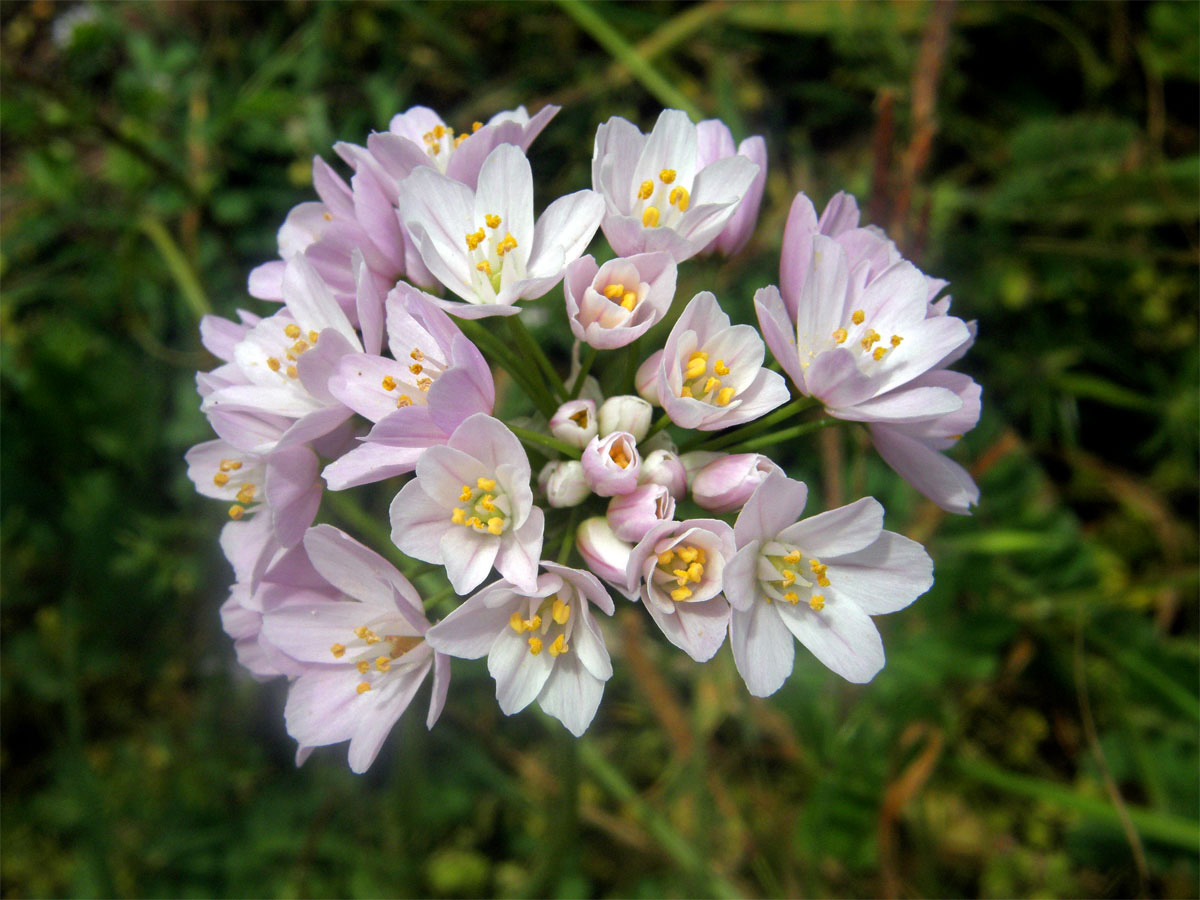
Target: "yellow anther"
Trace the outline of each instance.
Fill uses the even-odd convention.
[[[229,508],[228,513],[229,517],[234,520],[239,520],[243,517],[245,510],[242,506],[235,504]]]
[[[649,199],[655,189],[652,181],[647,180],[640,183],[638,194],[639,199]]]
[[[274,357],[269,357],[267,360],[268,369],[269,368],[273,371],[278,371],[281,366],[279,359]]]
[[[252,484],[245,484],[237,491],[236,498],[239,503],[246,504],[252,503],[256,493],[256,486]]]
[[[659,211],[656,206],[648,206],[644,211],[642,217],[643,227],[655,227],[658,225],[660,216]]]
[[[796,573],[792,570],[786,569],[781,572],[784,586],[791,586],[796,580]]]
[[[526,631],[531,631],[539,629],[541,627],[542,621],[540,616],[535,614],[531,618],[524,621],[524,626]]]
[[[897,347],[903,342],[903,337],[893,334],[890,339],[890,343],[892,347]]]
[[[862,324],[865,319],[865,312],[860,309],[855,311],[854,311],[851,318],[853,323],[856,325]]]
[[[497,485],[496,480],[484,477],[477,477],[476,487],[480,490],[487,491],[494,491]]]
[[[819,586],[826,587],[830,585],[830,581],[826,575],[822,573],[817,576],[817,583]]]
[[[479,245],[485,239],[486,235],[482,228],[477,231],[466,235],[465,239],[469,250],[474,251]]]
[[[344,645],[339,643],[335,643],[331,646],[330,651],[335,658],[341,658],[345,653],[346,649]]]
[[[397,385],[397,383],[393,377],[389,375],[384,377],[381,382],[382,388],[386,391],[391,391],[395,389]]]
[[[614,300],[623,295],[625,289],[623,285],[618,283],[614,283],[608,285],[603,292],[606,297]]]
[[[565,641],[565,635],[559,634],[549,647],[549,652],[552,657],[556,657],[569,651],[569,647]]]
[[[619,467],[623,469],[628,467],[631,461],[628,455],[620,445],[614,445],[609,452],[610,457]]]
[[[422,351],[418,348],[414,348],[409,354],[412,359],[416,361],[422,361],[426,358]]]
[[[789,591],[783,594],[783,599],[793,605],[797,604],[799,600],[799,597],[797,593],[793,591]]]
[[[817,594],[813,594],[809,601],[810,608],[815,611],[821,611],[825,605],[825,599],[823,595]]]
[[[675,552],[669,550],[662,553],[657,556],[657,562],[658,566],[665,568],[672,562],[675,557]]]
[[[485,222],[488,228],[495,229],[499,227],[501,223],[501,217],[493,214],[485,215]]]
[[[308,334],[308,339],[310,344],[314,344],[318,341],[319,337],[319,333],[314,330],[310,330]]]
[[[291,339],[295,339],[299,337],[301,333],[301,329],[298,325],[291,323],[284,327],[284,332],[287,337]]]
[[[358,684],[355,691],[359,694],[367,693],[371,688],[371,684],[365,681]]]
[[[426,376],[417,379],[417,388],[423,393],[429,390],[433,382],[432,378]]]
[[[333,217],[331,213],[327,212],[323,212],[323,218],[327,221],[332,221]]]
[[[557,596],[553,602],[551,615],[554,622],[560,625],[564,625],[568,622],[570,615],[570,606],[559,598]]]
[[[674,569],[670,572],[676,578],[678,586],[684,586],[689,581],[687,569]]]
[[[848,331],[844,328],[838,328],[833,332],[832,336],[836,344],[843,344],[848,338]]]
[[[882,346],[875,349],[872,355],[874,360],[880,361],[888,351],[888,348],[882,347]]]
[[[476,270],[490,276],[492,273],[492,268],[490,262],[486,259],[475,265]]]
[[[380,642],[381,638],[374,632],[366,626],[359,626],[355,631],[356,636],[363,640],[368,644],[372,644]]]
[[[420,374],[423,370],[423,366],[419,363],[412,363],[408,368],[410,373],[416,375]]]
[[[397,408],[404,408],[412,405],[412,400],[408,395],[404,394],[398,397],[396,403]]]
[[[469,486],[464,484],[459,498],[459,502],[468,502],[472,500],[473,496],[472,490]]]
[[[451,513],[451,520],[452,524],[463,525],[466,520],[466,514],[462,507],[455,507]]]
[[[229,480],[229,476],[223,472],[218,472],[214,474],[213,479],[214,484],[219,487],[224,486]]]
[[[686,188],[679,186],[670,191],[668,200],[670,204],[678,207],[681,212],[686,211],[690,203],[690,196]]]
[[[427,143],[433,143],[435,139],[432,131],[423,134],[423,141]]]
[[[826,566],[815,559],[810,560],[810,567],[813,572],[817,574],[821,574],[826,571]]]
[[[501,256],[510,251],[517,248],[518,243],[512,234],[508,231],[503,240],[498,243],[496,250],[497,254]]]
[[[700,554],[697,548],[690,546],[678,548],[676,552],[683,561],[688,564],[698,561]]]
[[[465,523],[466,525],[475,528],[484,529],[484,525],[481,519],[477,516],[470,516]]]
[[[494,496],[490,494],[485,494],[483,498],[480,500],[478,505],[483,508],[484,511],[491,512],[496,509],[494,502]]]
[[[308,344],[302,340],[298,340],[291,346],[291,352],[297,355],[303,354],[308,348]]]
[[[725,406],[731,401],[736,392],[734,388],[728,387],[720,389],[714,402],[719,406]]]
[[[621,299],[620,306],[621,306],[628,311],[632,311],[636,304],[637,300],[637,295],[633,292],[626,292]]]
[[[714,365],[714,373],[719,376],[724,376],[729,374],[730,370],[725,364],[723,360],[718,359]]]
[[[801,561],[802,557],[798,550],[794,550],[783,557],[784,562],[791,564],[795,564]]]
[[[693,593],[690,588],[684,586],[680,586],[670,592],[670,597],[675,602],[681,602],[687,600]]]
[[[455,137],[453,144],[454,148],[458,148],[461,144],[467,140],[470,135],[466,133],[462,133]]]
[[[298,379],[298,370],[296,366],[292,365],[287,367],[286,372],[287,377],[294,379]]]
[[[721,383],[718,378],[711,376],[706,381],[703,389],[703,393],[709,393],[720,387]]]
[[[707,370],[707,363],[705,359],[696,358],[689,361],[686,366],[684,374],[685,379],[690,380],[701,377]]]
[[[698,582],[703,578],[704,568],[698,561],[688,565],[687,574],[688,579],[694,582]]]
[[[500,517],[493,517],[488,519],[487,525],[487,529],[490,534],[499,535],[503,532],[504,519]]]
[[[242,461],[238,460],[230,460],[228,468],[233,471],[240,470],[243,465]]]
[[[530,650],[530,654],[535,656],[541,653],[542,647],[542,642],[540,638],[536,637],[530,637],[528,640]]]
[[[440,140],[447,134],[447,128],[443,125],[439,124],[432,131],[433,136],[436,140]]]
[[[476,132],[483,127],[483,123],[479,121],[474,121],[471,127],[472,133]]]
[[[677,174],[675,170],[671,169],[662,169],[659,174],[659,179],[665,184],[671,184],[675,179]]]
[[[708,356],[707,352],[698,350],[691,352],[688,358],[688,362],[690,363],[698,359],[707,362]]]
[[[684,398],[682,397],[692,398],[693,394],[689,386],[685,385],[681,387],[679,397]]]
[[[360,673],[364,674],[369,671],[370,664],[367,660],[361,660],[356,663],[356,668]]]
[[[375,667],[378,672],[387,672],[390,668],[391,662],[388,656],[378,656],[375,661]]]
[[[514,611],[509,620],[509,625],[516,634],[523,634],[525,629],[523,621],[519,611]]]
[[[428,148],[428,154],[435,156],[439,155],[441,148],[440,144],[436,144]]]

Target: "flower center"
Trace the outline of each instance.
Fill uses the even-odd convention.
[[[335,642],[330,648],[331,655],[339,662],[354,663],[356,669],[363,676],[373,675],[375,681],[391,670],[393,661],[403,656],[423,642],[424,637],[389,634],[381,636],[364,624],[353,631],[354,637],[345,644]],[[372,681],[364,680],[357,685],[356,692],[361,695],[372,689]]]
[[[784,602],[795,605],[805,598],[811,610],[819,612],[825,605],[825,596],[816,592],[816,588],[831,585],[826,573],[827,567],[814,557],[808,557],[806,567],[804,554],[796,547],[772,542],[770,549],[778,552],[767,552],[763,554],[772,571],[764,575],[765,567],[759,569],[759,584],[766,602]]]
[[[633,311],[638,301],[637,289],[630,290],[620,283],[611,283],[604,290],[604,296],[627,311]]]
[[[407,374],[401,374],[399,379],[392,375],[385,376],[381,381],[381,388],[387,392],[399,391],[396,397],[397,409],[414,405],[414,396],[418,405],[425,405],[424,395],[428,392],[433,383],[446,367],[445,363],[430,358],[418,347],[414,347],[408,356],[412,361],[407,368]]]
[[[526,598],[525,616],[520,609],[513,612],[508,625],[519,635],[529,634],[528,643],[530,655],[538,656],[545,648],[553,658],[570,651],[569,639],[574,626],[570,601],[562,599],[559,593],[538,602],[538,598]],[[535,601],[538,605],[534,611]]]
[[[648,179],[638,184],[634,206],[635,215],[640,211],[643,227],[650,228],[662,226],[671,227],[676,224],[690,205],[689,189],[680,184],[675,184],[677,173],[675,169],[666,168],[661,170],[656,180]]]
[[[465,132],[455,135],[454,130],[447,126],[439,124],[422,136],[425,144],[426,153],[432,158],[436,166],[440,171],[445,172],[450,158],[455,150],[473,133],[483,127],[483,123],[477,121],[472,124],[470,133]]]
[[[451,511],[451,523],[472,529],[478,533],[501,534],[509,527],[510,505],[507,494],[497,491],[497,482],[492,478],[479,477],[474,489],[468,485],[463,484],[458,503]]]
[[[480,274],[476,276],[477,288],[484,284],[490,286],[492,298],[500,291],[502,273],[506,255],[518,248],[518,242],[509,231],[501,231],[502,219],[499,215],[489,214],[484,216],[484,224],[475,231],[465,235],[469,261],[473,264],[475,271]]]
[[[720,378],[730,375],[730,370],[723,360],[719,359],[709,365],[707,352],[697,350],[690,355],[683,373],[684,382],[680,390],[679,397],[689,397],[719,406],[726,406],[736,395],[736,389],[724,385]]]
[[[293,322],[288,324],[282,328],[278,354],[267,357],[267,365],[270,370],[279,374],[282,379],[298,379],[297,363],[299,356],[316,344],[319,337],[318,331],[310,330],[305,341],[301,328]]]
[[[705,552],[702,548],[691,545],[682,545],[665,551],[657,555],[657,563],[652,576],[654,582],[667,592],[674,602],[685,602],[691,598],[694,591],[689,585],[697,585],[703,580],[707,560]],[[674,588],[669,587],[673,582]]]
[[[836,329],[831,335],[836,346],[844,344],[853,337],[865,356],[880,362],[890,350],[899,346],[903,340],[902,336],[893,333],[887,345],[883,342],[883,338],[875,329],[868,326],[864,328],[865,318],[865,311],[860,309],[853,312],[848,326]]]
[[[235,459],[221,459],[212,479],[214,485],[230,492],[236,501],[227,512],[232,520],[241,520],[247,511],[246,507],[254,502],[261,486],[262,473],[259,467],[246,468],[243,460]]]

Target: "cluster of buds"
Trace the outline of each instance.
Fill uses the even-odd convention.
[[[870,498],[802,519],[808,489],[760,451],[833,423],[863,422],[885,462],[948,512],[967,513],[979,494],[967,471],[943,455],[979,418],[980,388],[950,367],[974,341],[974,326],[950,315],[945,282],[923,275],[878,228],[862,227],[854,198],[838,193],[820,216],[804,193],[796,196],[782,239],[779,283],[754,294],[758,325],[732,323],[711,291],[677,294],[681,265],[694,256],[738,253],[754,230],[766,176],[766,143],[758,136],[736,145],[727,127],[666,109],[648,135],[621,117],[608,120],[596,133],[591,187],[554,200],[535,218],[529,146],[558,110],[548,106],[532,117],[521,107],[456,132],[428,108],[411,108],[362,145],[338,144],[333,149],[352,171],[348,181],[318,156],[312,168],[318,200],[295,206],[278,232],[279,257],[250,273],[249,294],[279,304],[268,316],[241,310],[235,320],[206,316],[200,337],[221,365],[196,377],[203,409],[217,437],[188,451],[188,473],[199,492],[228,504],[220,543],[236,574],[221,616],[241,664],[256,677],[290,679],[285,719],[301,763],[315,747],[348,741],[350,767],[363,772],[431,673],[430,728],[446,703],[451,658],[487,658],[501,711],[513,715],[535,701],[577,736],[593,721],[612,669],[601,618],[614,614],[613,593],[643,607],[668,640],[699,663],[713,658],[728,637],[738,672],[756,697],[774,693],[792,672],[795,640],[840,677],[866,683],[884,666],[884,652],[872,617],[902,609],[932,586],[932,562],[920,544],[883,529],[883,508]],[[423,597],[405,573],[331,524],[313,525],[325,493],[373,484],[390,492],[390,539],[416,580],[445,579]],[[565,379],[521,323],[522,302],[546,296],[560,283],[574,350]],[[506,370],[504,407],[521,417],[497,418],[497,367]],[[585,253],[600,229],[611,249],[601,261]],[[622,392],[606,397],[593,373]]]

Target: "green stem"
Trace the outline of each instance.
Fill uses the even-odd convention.
[[[574,382],[571,387],[568,398],[572,400],[578,397],[588,374],[599,352],[593,347],[588,344],[581,361],[581,366]]]
[[[642,440],[643,443],[665,428],[671,421],[668,413],[663,412],[661,416],[653,423],[646,435]]]
[[[520,315],[508,316],[508,324],[514,339],[518,347],[525,356],[532,360],[541,371],[550,392],[553,396],[565,398],[567,394],[567,389],[547,357],[520,319]]]
[[[577,505],[571,509],[566,529],[559,550],[557,561],[559,565],[565,565],[574,544],[574,538],[580,513],[581,507]]]
[[[507,424],[508,429],[524,443],[555,450],[573,459],[578,459],[582,453],[579,449],[556,438],[510,424]]]
[[[543,415],[551,416],[558,406],[544,386],[538,373],[529,373],[507,346],[492,333],[475,322],[459,321],[459,326],[463,333],[473,342],[495,363],[505,369]]]
[[[680,452],[696,450],[716,451],[754,436],[774,425],[789,418],[802,411],[815,405],[817,401],[803,396],[761,418],[732,431],[709,438],[702,434],[683,445]]]
[[[147,213],[139,219],[138,226],[155,246],[194,316],[198,319],[212,312],[211,305],[191,264],[163,224],[156,218]]]
[[[750,452],[773,446],[819,430],[828,427],[840,424],[841,420],[828,417],[822,418],[769,434],[728,447],[731,452]]]

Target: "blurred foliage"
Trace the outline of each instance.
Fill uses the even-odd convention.
[[[948,11],[922,3],[395,4],[36,3],[0,5],[2,94],[0,360],[3,589],[1,890],[5,896],[229,896],[1196,895],[1200,833],[1197,566],[1198,9],[1195,3],[964,4]],[[980,478],[984,500],[973,518],[945,517],[900,483],[852,430],[791,449],[793,470],[822,485],[826,504],[872,492],[886,504],[889,526],[928,542],[938,584],[914,607],[882,621],[890,663],[869,687],[846,686],[800,651],[793,679],[767,702],[748,697],[726,650],[701,667],[666,646],[628,605],[607,626],[618,670],[587,738],[577,744],[535,710],[503,718],[482,665],[457,664],[447,714],[431,734],[410,715],[367,777],[351,776],[337,747],[295,770],[281,715],[284,684],[255,685],[239,672],[215,614],[231,575],[215,544],[223,510],[194,496],[180,460],[186,447],[207,437],[191,374],[213,364],[198,342],[196,315],[246,306],[245,275],[275,252],[274,233],[289,207],[309,197],[310,158],[340,139],[358,141],[410,104],[433,105],[455,125],[519,104],[565,106],[531,151],[540,203],[588,184],[592,131],[611,114],[648,124],[671,98],[768,140],[772,165],[760,228],[742,261],[691,266],[686,287],[712,286],[737,321],[752,321],[751,292],[775,278],[779,237],[791,195],[851,189],[926,270],[952,280],[956,313],[979,321],[980,341],[962,365],[985,386],[985,419],[958,452]]]

